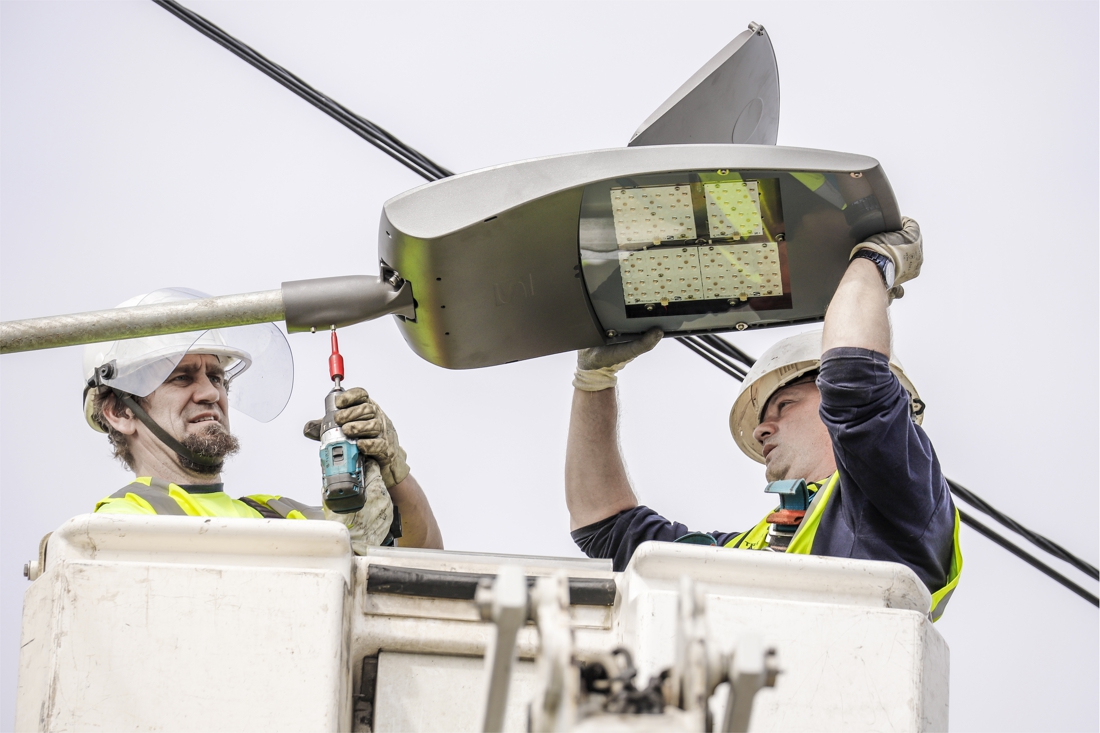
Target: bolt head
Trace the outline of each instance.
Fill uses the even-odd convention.
[[[737,331],[742,331],[748,328],[747,324],[743,322],[738,322],[735,327]]]
[[[863,174],[862,172],[852,172],[850,173],[850,177],[855,178],[855,179],[862,178]]]
[[[617,331],[613,330],[607,330],[606,334],[608,338],[613,338],[617,336],[618,335]]]

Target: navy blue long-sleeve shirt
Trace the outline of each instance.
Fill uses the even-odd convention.
[[[935,452],[925,432],[911,420],[909,395],[890,370],[887,356],[861,348],[837,348],[824,353],[817,382],[821,395],[820,415],[830,434],[840,480],[826,506],[812,544],[812,554],[839,557],[900,562],[910,567],[933,593],[946,584],[951,565],[954,539],[954,507]],[[692,531],[685,525],[670,521],[643,505],[571,532],[574,540],[589,557],[612,558],[615,570],[623,571],[638,545],[649,540],[672,541]],[[721,547],[741,532],[711,532]]]

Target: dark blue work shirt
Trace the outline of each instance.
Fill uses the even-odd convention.
[[[900,562],[910,567],[933,593],[946,584],[951,565],[954,537],[954,507],[935,452],[925,432],[911,420],[909,395],[890,370],[887,356],[861,348],[837,348],[824,353],[817,382],[821,395],[820,415],[830,433],[840,481],[826,506],[812,544],[813,555]],[[671,522],[643,505],[571,532],[575,542],[589,557],[612,558],[615,571],[623,571],[638,545],[649,540],[672,541],[691,531],[686,525]],[[721,547],[741,532],[711,532]]]

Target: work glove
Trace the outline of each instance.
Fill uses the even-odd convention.
[[[900,285],[919,276],[923,260],[922,238],[919,225],[915,220],[902,216],[902,230],[876,234],[856,246],[850,254],[850,258],[861,250],[869,250],[888,257],[894,264],[894,281],[888,293],[891,300],[903,297],[905,291]]]
[[[574,387],[583,391],[595,392],[616,387],[617,373],[635,358],[653,349],[664,335],[661,329],[656,327],[647,331],[639,338],[630,342],[590,348],[578,351],[578,361],[573,383]]]
[[[355,440],[360,453],[377,461],[385,487],[389,489],[403,481],[410,473],[406,453],[399,443],[397,432],[388,417],[369,396],[365,389],[356,387],[337,395],[335,420],[349,439]],[[321,420],[310,420],[303,428],[304,436],[319,441]]]
[[[368,547],[380,546],[387,538],[393,521],[393,504],[382,477],[378,464],[373,460],[364,461],[365,505],[356,513],[335,513],[324,507],[325,519],[342,523],[349,531],[353,551],[358,555],[365,555]]]

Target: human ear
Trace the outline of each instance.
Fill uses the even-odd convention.
[[[105,420],[117,431],[125,435],[133,435],[136,431],[137,420],[129,409],[122,405],[114,393],[106,396],[102,413]]]

